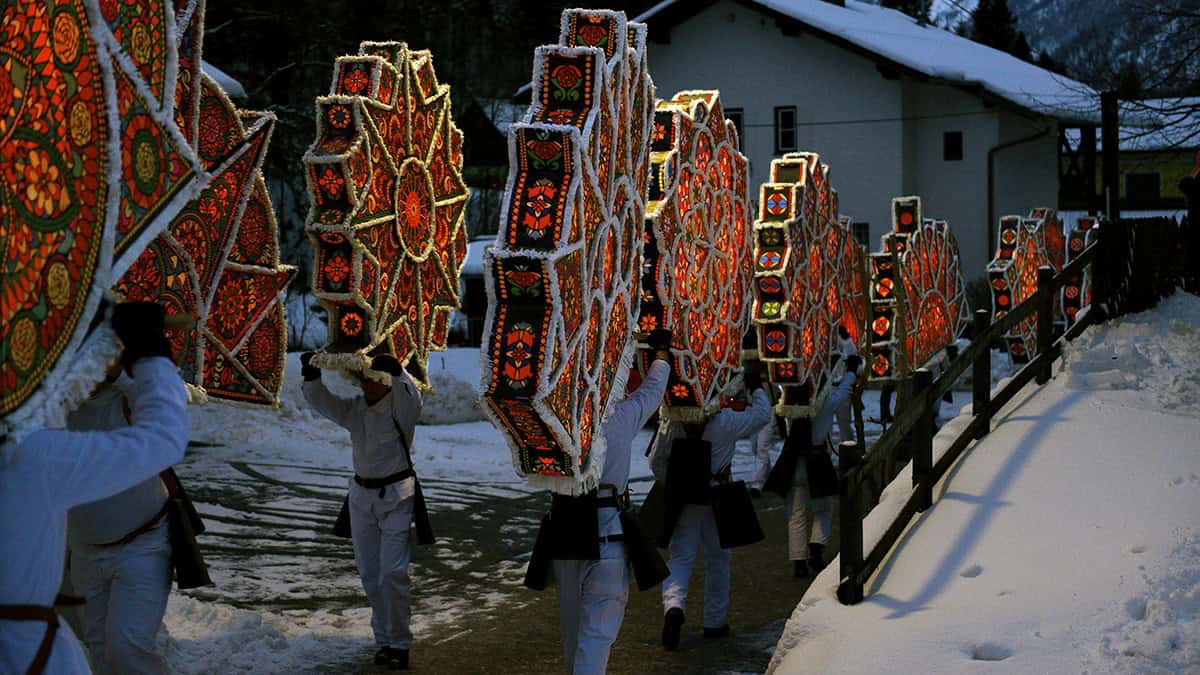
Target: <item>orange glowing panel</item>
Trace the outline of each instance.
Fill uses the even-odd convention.
[[[719,397],[734,381],[741,367],[741,337],[749,327],[751,279],[755,265],[747,201],[747,160],[740,151],[736,128],[724,115],[718,91],[686,91],[656,105],[650,148],[651,160],[645,228],[645,257],[643,266],[640,327],[663,326],[674,332],[672,381],[666,399],[666,416],[673,419],[698,420],[719,409]],[[783,258],[767,257],[757,262],[757,267],[776,268],[784,264]]]
[[[1065,239],[1062,235],[1061,224],[1051,209],[1035,209],[1029,218],[1006,216],[1000,220],[999,243],[995,259],[988,265],[987,272],[993,291],[993,320],[1000,318],[1015,306],[1032,298],[1037,293],[1037,269],[1042,266],[1049,266],[1056,270],[1061,269],[1066,253]],[[1036,336],[1037,318],[1035,314],[1015,326],[1005,337],[1009,347],[1010,357],[1017,363],[1024,363],[1036,354]]]

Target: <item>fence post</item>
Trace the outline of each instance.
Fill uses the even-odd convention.
[[[932,374],[926,367],[914,371],[911,404],[920,406],[920,414],[911,435],[912,449],[912,480],[914,492],[918,494],[917,511],[923,511],[932,506],[933,472],[932,447],[933,429],[933,406],[929,395],[932,382]]]
[[[989,433],[991,418],[990,410],[991,366],[991,348],[987,344],[973,363],[973,413],[975,418],[983,418],[975,438],[981,439]],[[985,309],[976,309],[973,320],[973,340],[977,341],[981,339],[990,327],[990,313]]]
[[[846,605],[855,605],[863,600],[863,584],[857,579],[863,564],[863,526],[856,486],[851,484],[851,475],[861,462],[861,450],[855,441],[844,441],[839,446],[839,507],[840,529],[839,553],[840,567],[840,582],[837,593],[839,601]]]
[[[1051,377],[1053,360],[1050,353],[1053,343],[1053,285],[1054,269],[1049,266],[1043,266],[1038,269],[1037,314],[1037,340],[1038,356],[1041,360],[1041,365],[1038,369],[1035,377],[1037,384],[1042,385],[1049,381]]]

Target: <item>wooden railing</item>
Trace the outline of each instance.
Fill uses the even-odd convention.
[[[974,314],[972,342],[961,354],[946,365],[936,381],[926,367],[914,371],[908,394],[892,425],[880,436],[864,459],[860,445],[846,441],[839,449],[840,498],[840,582],[837,595],[844,605],[861,602],[865,586],[915,516],[933,505],[933,489],[970,443],[987,435],[993,418],[1031,379],[1043,385],[1051,378],[1053,361],[1061,355],[1063,345],[1078,336],[1098,314],[1089,309],[1058,340],[1054,339],[1054,299],[1065,282],[1095,262],[1100,243],[1088,247],[1056,275],[1050,266],[1038,269],[1038,291],[992,324],[989,310],[979,309]],[[886,484],[901,449],[911,453],[913,493],[876,544],[863,556],[863,487],[873,484]],[[970,367],[973,374],[973,418],[935,463],[933,457],[934,414],[936,403]],[[1037,355],[1017,372],[1006,385],[991,396],[991,344],[1035,314],[1037,318]],[[884,480],[876,480],[882,471]]]
[[[1196,235],[1167,218],[1104,222],[1097,240],[1056,274],[1049,266],[1038,269],[1038,291],[992,324],[988,310],[975,311],[971,344],[934,379],[927,368],[915,370],[894,422],[864,455],[862,446],[848,441],[839,447],[840,569],[839,600],[846,605],[862,601],[865,586],[915,516],[933,505],[933,488],[972,442],[989,434],[992,418],[1032,380],[1042,385],[1051,379],[1053,362],[1062,354],[1063,346],[1080,335],[1090,325],[1130,312],[1147,310],[1195,275],[1182,250]],[[881,489],[895,478],[902,451],[911,457],[913,493],[872,548],[864,555],[863,518],[879,495],[866,495],[873,488]],[[973,409],[971,422],[961,430],[935,464],[933,457],[934,413],[936,403],[970,367],[973,374]],[[991,390],[991,344],[1035,314],[1037,323],[1037,356],[1023,366],[993,397]],[[1064,283],[1090,266],[1093,302],[1062,335],[1054,339],[1054,301]]]

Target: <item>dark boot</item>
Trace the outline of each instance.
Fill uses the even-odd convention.
[[[810,554],[809,561],[809,565],[814,576],[820,572],[824,566],[824,560],[823,558],[825,546],[821,544],[809,543],[809,550]]]
[[[375,665],[385,666],[392,671],[408,670],[409,664],[409,651],[405,649],[401,649],[389,647],[383,647],[375,654],[374,661]]]
[[[793,577],[798,579],[808,577],[808,568],[807,561],[803,560],[793,560]]]
[[[681,626],[685,623],[685,616],[681,609],[676,607],[668,610],[664,617],[664,621],[662,635],[662,645],[669,650],[677,649],[680,639]]]
[[[703,627],[703,634],[704,638],[720,638],[728,636],[730,633],[730,628],[729,624],[724,624],[723,626],[715,628]]]

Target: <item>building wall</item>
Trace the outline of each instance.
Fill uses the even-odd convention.
[[[831,168],[831,184],[838,190],[842,212],[857,221],[870,221],[872,249],[889,226],[890,199],[902,193],[901,81],[882,78],[873,62],[811,35],[785,37],[774,20],[763,13],[726,0],[710,6],[671,30],[669,44],[653,42],[648,47],[649,67],[660,99],[686,89],[719,89],[724,107],[744,109],[743,151],[751,161],[751,198],[757,203],[759,185],[769,178],[769,164],[774,155],[774,107],[795,105],[797,109],[799,150],[817,151]],[[844,121],[888,119],[884,122],[848,124]]]
[[[968,281],[983,275],[987,262],[987,153],[996,143],[998,132],[998,113],[995,108],[987,107],[979,97],[950,86],[905,80],[905,97],[910,103],[911,112],[906,121],[914,142],[913,157],[912,193],[921,195],[924,217],[948,221],[958,241],[964,275]],[[946,160],[944,153],[945,133],[962,133],[962,160]]]
[[[958,239],[967,281],[981,277],[990,258],[987,197],[988,151],[997,145],[1051,127],[1043,138],[1000,151],[996,154],[995,217],[1057,204],[1057,129],[1051,119],[1028,119],[956,87],[904,77],[883,77],[874,61],[811,34],[785,35],[772,16],[729,0],[721,0],[671,28],[669,43],[651,42],[647,56],[659,99],[686,89],[719,89],[724,107],[744,109],[743,151],[751,159],[751,198],[757,202],[757,186],[768,178],[770,160],[775,156],[774,107],[797,106],[799,149],[819,152],[831,168],[832,185],[839,191],[842,213],[870,224],[870,250],[877,250],[880,236],[890,229],[890,199],[915,193],[922,197],[925,216],[949,221]],[[963,133],[963,160],[946,162],[943,155],[943,135],[950,130]]]

